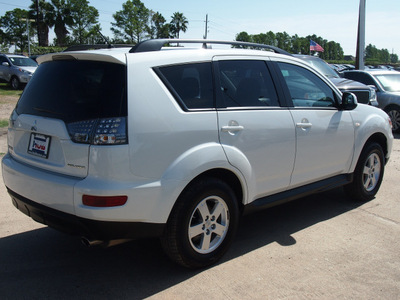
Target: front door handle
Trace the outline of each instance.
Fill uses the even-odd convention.
[[[222,132],[234,132],[241,131],[245,128],[243,126],[237,125],[235,126],[224,126],[221,128]]]
[[[307,118],[303,118],[300,123],[296,123],[296,127],[305,130],[312,127],[312,122],[311,124]]]
[[[299,128],[308,128],[312,127],[312,123],[296,123],[296,127]]]

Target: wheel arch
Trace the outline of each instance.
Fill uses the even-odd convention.
[[[200,181],[205,178],[215,178],[224,181],[231,188],[235,195],[237,199],[240,212],[241,214],[244,210],[244,206],[245,184],[239,177],[239,176],[230,170],[222,168],[214,168],[216,169],[211,169],[203,172],[192,179],[185,187],[181,192],[179,196],[183,194],[187,189],[189,189]],[[176,206],[178,201],[175,202],[171,211],[172,212]],[[171,217],[171,212],[170,215]]]
[[[386,163],[388,151],[388,146],[387,139],[385,135],[381,133],[376,133],[374,134],[368,138],[363,147],[362,150],[369,144],[374,142],[379,144],[384,152],[385,163]]]

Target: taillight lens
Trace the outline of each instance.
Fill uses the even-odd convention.
[[[126,196],[99,196],[87,195],[83,195],[82,198],[82,203],[87,206],[96,207],[111,207],[120,206],[124,205],[127,201],[128,197]]]
[[[117,117],[113,118],[107,118],[74,122],[67,124],[67,128],[70,136],[73,142],[80,143],[90,144],[95,145],[114,145],[127,144],[128,140],[127,138],[126,121],[126,117]]]

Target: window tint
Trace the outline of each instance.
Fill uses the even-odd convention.
[[[222,93],[222,99],[226,107],[256,107],[279,106],[279,104],[274,85],[271,78],[269,71],[264,61],[238,60],[231,61],[219,61],[218,64],[219,70],[220,86]]]
[[[335,107],[335,95],[332,89],[317,76],[308,70],[298,66],[285,63],[277,63],[285,80],[290,93],[293,104],[296,107]]]
[[[362,83],[368,85],[376,85],[373,79],[368,74],[357,72],[345,72],[345,76],[346,78],[361,82]]]
[[[172,93],[179,97],[186,107],[190,109],[196,109],[213,108],[213,96],[211,63],[199,63],[195,64],[190,64],[162,67],[158,68]]]
[[[67,122],[103,118],[127,116],[126,89],[126,67],[123,65],[90,61],[83,61],[69,60],[67,61],[54,61],[45,63],[40,65],[25,90],[17,105],[16,110],[18,114],[29,114],[61,119]]]

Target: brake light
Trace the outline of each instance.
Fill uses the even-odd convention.
[[[82,203],[87,206],[98,207],[111,207],[120,206],[124,205],[127,201],[128,196],[99,196],[87,195],[83,195],[82,198]]]
[[[127,144],[126,123],[126,117],[117,117],[115,118],[108,118],[91,120],[87,120],[70,123],[67,124],[67,128],[72,141],[78,143],[82,143],[96,145],[114,145]]]

